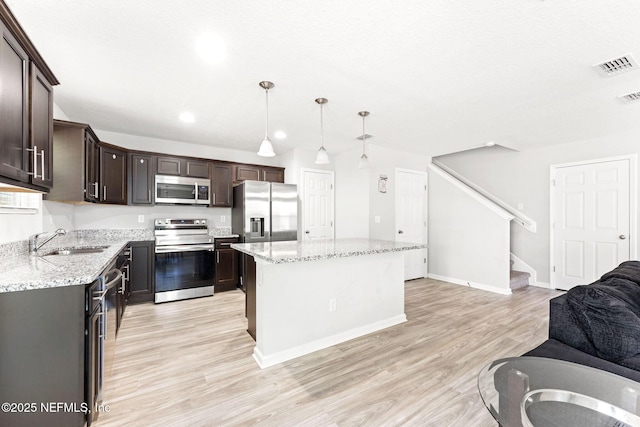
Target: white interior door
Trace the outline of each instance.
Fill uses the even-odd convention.
[[[302,234],[302,240],[311,240],[323,238],[334,239],[334,192],[333,188],[334,178],[334,173],[329,171],[302,170],[303,181]]]
[[[426,237],[425,203],[426,195],[426,172],[397,169],[396,174],[396,241],[415,243],[425,243]],[[404,251],[405,265],[405,280],[425,277],[425,266],[426,258],[424,250]]]
[[[589,284],[630,257],[630,219],[631,215],[630,202],[630,159],[624,159],[556,168],[554,178],[554,211],[552,215],[554,239],[553,245],[552,274],[555,288],[567,290],[575,286]]]

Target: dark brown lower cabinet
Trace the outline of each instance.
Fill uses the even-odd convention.
[[[242,254],[243,260],[243,287],[245,291],[245,315],[248,321],[248,327],[247,332],[256,340],[256,264],[254,258],[251,256],[246,254]]]
[[[215,238],[215,279],[214,283],[215,287],[215,292],[233,290],[237,288],[239,278],[238,269],[238,252],[230,248],[230,244],[239,242],[237,237],[232,238]]]
[[[18,427],[23,426],[85,426],[85,415],[82,411],[85,400],[84,390],[85,344],[85,286],[79,285],[0,293],[0,371],[0,400],[3,404],[0,414],[0,426]],[[65,408],[56,406],[56,402],[64,402]]]
[[[129,281],[130,291],[128,303],[153,302],[155,289],[155,245],[153,241],[130,242],[131,259],[129,268],[130,272],[130,279]]]

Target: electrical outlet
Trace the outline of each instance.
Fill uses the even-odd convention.
[[[329,311],[331,312],[335,312],[336,310],[336,300],[337,299],[333,298],[329,300]]]
[[[374,223],[379,224],[381,221],[381,217],[379,216],[374,216]]]
[[[226,221],[226,216],[222,215],[221,218],[221,223],[225,223]]]
[[[524,203],[520,202],[517,205],[517,209],[521,211],[524,209]]]
[[[144,223],[144,215],[138,215],[138,222],[140,223]]]

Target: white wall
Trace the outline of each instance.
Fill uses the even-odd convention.
[[[395,240],[396,236],[395,211],[395,172],[396,168],[400,168],[425,172],[430,161],[430,157],[411,153],[370,144],[367,151],[371,167],[369,171],[369,191],[370,205],[369,220],[370,238],[388,240]],[[379,193],[378,188],[378,180],[381,175],[387,175],[387,193]],[[380,216],[380,223],[374,223],[375,216]]]
[[[550,165],[590,160],[638,153],[640,146],[640,131],[598,138],[581,142],[571,143],[519,152],[499,147],[485,148],[438,157],[439,161],[468,179],[514,207],[523,204],[523,212],[537,222],[537,233],[532,233],[515,224],[511,225],[512,230],[511,251],[537,271],[538,282],[550,283],[550,183]]]
[[[74,224],[76,229],[98,229],[109,228],[114,229],[143,228],[152,229],[154,219],[163,218],[184,218],[189,219],[204,218],[208,220],[210,228],[215,227],[231,227],[231,208],[213,208],[194,206],[128,206],[97,204],[88,204],[74,206]],[[138,222],[138,215],[144,215],[143,223]]]
[[[369,178],[371,172],[367,169],[358,169],[358,162],[361,152],[358,147],[335,156],[334,162],[336,171],[335,186],[335,193],[336,215],[335,221],[336,227],[335,233],[337,238],[368,238],[370,233],[369,225],[370,205]]]
[[[27,239],[29,235],[37,233],[42,231],[42,210],[40,207],[35,214],[0,214],[0,244]]]
[[[428,225],[429,234],[428,267],[430,277],[502,293],[510,293],[509,284],[509,218],[495,213],[497,209],[480,202],[436,172],[429,170],[428,183],[429,214]]]

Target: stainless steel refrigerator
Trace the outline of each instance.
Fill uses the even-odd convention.
[[[290,184],[274,183],[258,181],[245,181],[233,187],[232,228],[232,232],[239,235],[240,243],[254,243],[278,241],[297,241],[298,202],[297,197],[297,186]],[[241,253],[240,260],[240,282],[242,289],[246,292],[248,297],[253,293],[255,281],[255,262],[252,257]],[[251,313],[255,308],[255,304],[248,303],[247,313]],[[251,332],[251,324],[249,330],[255,338],[255,334]]]
[[[258,181],[245,181],[233,187],[232,232],[240,236],[240,242],[247,243],[297,240],[297,186],[292,184],[273,183]]]

